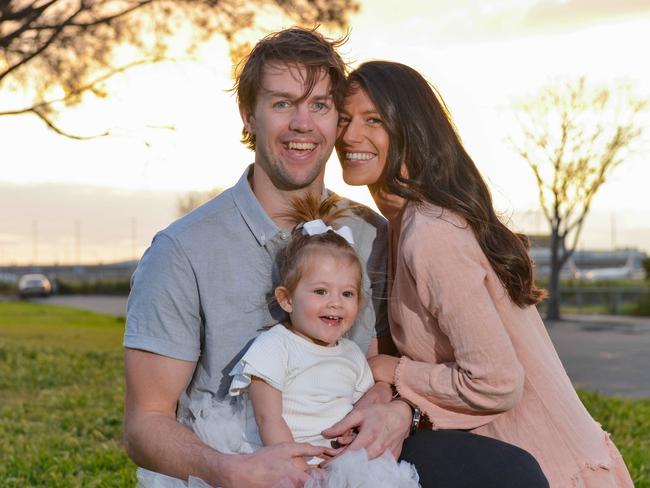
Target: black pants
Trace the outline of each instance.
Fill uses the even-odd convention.
[[[405,440],[400,458],[414,464],[419,474],[422,488],[548,488],[549,484],[536,460],[526,451],[510,444],[490,438],[462,431],[446,430],[422,430]]]

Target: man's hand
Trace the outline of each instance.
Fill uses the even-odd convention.
[[[222,460],[223,464],[216,470],[222,474],[217,482],[213,481],[212,484],[225,488],[237,488],[241,487],[254,488],[272,488],[277,486],[301,488],[309,478],[309,474],[305,471],[296,467],[295,458],[318,456],[323,454],[324,448],[302,443],[285,442],[271,446],[263,447],[252,454],[244,455],[224,455]]]
[[[368,362],[372,371],[375,381],[380,381],[393,384],[394,382],[395,371],[399,363],[399,358],[397,357],[384,354],[378,354],[378,355],[368,358]]]
[[[346,449],[356,450],[365,448],[370,459],[380,456],[386,449],[390,450],[397,460],[401,451],[403,441],[408,435],[411,423],[412,415],[410,407],[402,401],[394,401],[383,404],[376,404],[364,407],[356,407],[344,418],[322,433],[325,438],[337,438],[340,444],[350,442]],[[353,428],[359,433],[354,437],[339,437],[349,432]]]

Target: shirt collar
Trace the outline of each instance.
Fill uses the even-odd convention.
[[[275,224],[262,207],[253,192],[249,182],[248,178],[254,169],[254,164],[250,164],[232,189],[234,201],[247,225],[257,240],[262,247],[278,233],[287,232],[282,230]],[[323,186],[321,198],[324,199],[333,193]]]
[[[248,176],[253,169],[252,163],[244,172],[239,180],[232,189],[234,201],[242,217],[257,240],[259,245],[263,246],[273,238],[280,230],[266,213],[255,196],[249,183]]]

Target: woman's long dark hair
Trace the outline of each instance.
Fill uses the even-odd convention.
[[[490,193],[477,168],[463,146],[443,100],[435,90],[416,70],[399,63],[383,61],[372,61],[363,64],[349,75],[348,90],[352,91],[359,86],[369,96],[383,120],[384,126],[391,138],[382,182],[377,190],[397,195],[409,201],[431,203],[459,214],[467,221],[487,258],[514,303],[521,307],[538,303],[546,296],[546,292],[535,287],[532,263],[528,254],[529,243],[525,235],[512,233],[499,219],[494,209]],[[407,169],[408,177],[401,172],[404,163]]]

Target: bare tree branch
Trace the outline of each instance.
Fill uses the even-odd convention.
[[[90,90],[95,90],[98,85],[120,73],[123,73],[137,66],[149,64],[158,63],[165,61],[175,61],[171,58],[156,60],[139,60],[120,67],[114,68],[83,86],[72,92],[68,93],[61,97],[45,101],[38,102],[31,106],[9,111],[0,112],[0,116],[22,115],[27,114],[34,114],[52,130],[58,134],[76,140],[88,140],[107,136],[111,135],[111,131],[107,130],[99,134],[87,136],[83,136],[65,131],[56,124],[46,113],[54,104],[60,103],[64,103],[73,98],[77,97]]]
[[[12,65],[10,65],[0,73],[0,82],[14,71],[24,65],[30,62],[34,58],[46,50],[57,38],[66,26],[69,21],[70,21],[80,14],[83,10],[81,6],[76,10],[67,19],[54,29],[48,40],[45,41],[42,45],[32,52],[23,57],[17,62]]]
[[[162,58],[160,59],[138,60],[119,67],[113,68],[82,86],[60,97],[44,101],[40,101],[28,107],[0,112],[0,116],[17,115],[28,113],[36,111],[40,111],[57,103],[64,103],[73,98],[75,98],[84,93],[95,88],[100,84],[104,82],[118,74],[123,73],[135,67],[145,65],[166,62],[173,62],[178,60],[171,58]]]
[[[114,66],[137,65],[141,61],[168,57],[171,51],[190,53],[199,45],[215,35],[221,35],[229,42],[233,54],[238,52],[241,41],[239,35],[255,26],[259,12],[275,11],[294,23],[309,26],[320,23],[330,27],[343,28],[347,26],[349,14],[359,8],[358,0],[57,0],[27,1],[21,0],[0,0],[0,91],[19,90],[32,99],[31,105],[21,109],[0,106],[0,115],[31,113],[60,135],[71,135],[56,126],[57,111],[51,105],[56,101],[68,106],[81,102],[84,93],[93,91],[98,73],[115,73],[123,71]],[[117,47],[129,47],[130,60],[115,57]],[[121,57],[128,50],[121,49]]]
[[[37,109],[29,110],[37,116],[52,130],[58,134],[72,139],[79,140],[86,140],[93,139],[110,135],[110,131],[105,131],[104,133],[90,136],[81,136],[74,134],[69,133],[64,131],[54,124],[45,114],[41,112]]]

